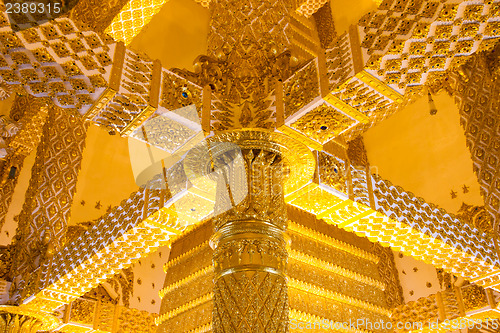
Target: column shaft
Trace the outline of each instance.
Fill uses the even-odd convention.
[[[283,189],[283,165],[281,156],[277,153],[260,149],[242,149],[244,168],[235,163],[230,168],[227,162],[228,156],[223,154],[215,157],[215,164],[219,167],[218,174],[216,205],[215,232],[211,242],[215,249],[213,258],[215,273],[213,327],[215,332],[288,332],[288,301],[287,282],[285,268],[287,260],[286,242],[284,233],[286,229],[286,212]],[[238,203],[240,197],[245,197]]]

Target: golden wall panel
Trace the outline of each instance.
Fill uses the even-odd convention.
[[[342,321],[359,318],[388,321],[389,309],[384,290],[386,283],[400,284],[393,276],[383,276],[379,274],[380,252],[368,241],[315,218],[311,213],[304,212],[288,206],[291,220],[289,234],[292,240],[288,268],[288,293],[291,310],[290,319],[298,311],[309,315],[310,321],[313,316]],[[170,261],[165,265],[166,275],[164,287],[160,293],[163,300],[159,320],[164,322],[160,325],[161,332],[177,332],[183,330],[194,332],[204,332],[210,329],[211,322],[212,300],[204,297],[213,288],[211,264],[212,251],[206,243],[212,232],[212,225],[209,221],[186,234],[173,243]],[[319,267],[295,260],[293,252],[299,250],[315,261],[331,262],[341,268],[338,275]],[[382,262],[387,264],[387,258]]]
[[[208,245],[209,238],[212,234],[213,226],[211,220],[203,223],[184,235],[173,243],[169,259],[164,268],[166,275],[164,286],[160,292],[162,300],[160,312],[158,332],[170,332],[189,331],[204,327],[211,326],[213,303],[212,298],[206,296],[212,294],[214,287],[213,279],[214,275],[212,263],[213,250]],[[205,331],[202,328],[199,332]]]
[[[467,284],[460,287],[453,287],[429,296],[420,298],[416,301],[409,302],[394,309],[391,318],[395,326],[400,322],[409,324],[404,328],[400,328],[399,332],[417,331],[424,332],[430,332],[438,330],[447,331],[469,327],[469,329],[484,329],[487,333],[489,329],[496,330],[491,321],[499,318],[497,307],[497,303],[498,293],[489,289],[485,289],[473,284]]]

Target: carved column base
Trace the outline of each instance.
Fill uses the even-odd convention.
[[[226,224],[213,235],[211,242],[215,249],[213,258],[215,273],[214,305],[213,326],[215,332],[288,332],[288,297],[285,267],[287,260],[286,242],[284,236],[284,230],[268,222],[251,220],[249,221],[234,221]]]
[[[214,305],[213,327],[220,332],[287,332],[288,320],[287,285],[285,277],[269,272],[248,270],[222,276],[215,282],[214,295],[215,304]]]

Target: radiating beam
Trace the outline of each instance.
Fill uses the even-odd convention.
[[[349,141],[373,125],[388,117],[420,94],[424,84],[435,84],[441,80],[449,69],[455,69],[474,53],[491,49],[500,39],[500,2],[474,3],[452,0],[438,2],[426,0],[414,2],[385,1],[377,10],[364,16],[358,23],[336,39],[332,47],[326,50],[326,57],[319,56],[317,66],[305,69],[305,73],[297,73],[285,82],[285,86],[301,86],[301,91],[292,91],[285,103],[295,107],[285,115],[287,125],[323,144],[329,139],[341,135]]]

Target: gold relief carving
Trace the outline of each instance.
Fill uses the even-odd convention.
[[[297,7],[296,12],[306,17],[309,17],[315,13],[329,1],[327,0],[304,0],[301,4],[299,0],[299,2],[298,9]]]
[[[388,2],[373,13],[367,15],[360,20],[359,25],[364,31],[361,45],[370,57],[367,63],[367,68],[376,72],[376,80],[381,81],[379,87],[390,92],[391,88],[386,87],[384,83],[413,95],[413,86],[425,84],[424,80],[434,79],[436,72],[442,73],[449,68],[455,68],[466,61],[466,56],[476,51],[491,49],[495,45],[493,36],[498,37],[498,29],[495,29],[496,21],[488,21],[493,17],[498,17],[497,5],[443,4],[431,1],[424,1],[403,7],[396,2]],[[347,33],[337,39],[333,47],[327,51],[327,64],[331,90],[340,90],[340,86],[356,73],[350,54],[349,38]],[[393,90],[396,96],[392,98],[392,102],[381,105],[369,112],[370,124],[356,126],[348,132],[354,132],[351,137],[355,137],[360,131],[383,119],[388,115],[398,110],[411,96],[402,98]],[[451,35],[453,26],[458,26],[458,31],[455,36]],[[339,99],[351,105],[350,101],[341,96]],[[363,107],[352,104],[358,111],[362,111]],[[435,22],[436,29],[431,29],[430,22]],[[409,68],[419,71],[407,73]],[[419,58],[418,63],[414,58],[416,54]],[[404,14],[397,16],[392,13]],[[479,33],[484,28],[485,33]],[[354,96],[360,96],[357,91]],[[383,96],[384,92],[378,91]]]
[[[290,259],[295,262],[299,262],[304,264],[318,268],[331,274],[335,274],[349,279],[354,280],[369,286],[383,290],[385,289],[385,285],[381,282],[372,278],[366,276],[322,260],[294,250],[289,250]]]
[[[133,258],[137,258],[167,244],[176,229],[182,230],[186,229],[177,223],[177,218],[163,212],[164,207],[159,207],[160,198],[157,192],[149,189],[150,200],[145,201],[146,190],[142,189],[113,209],[95,223],[77,239],[70,240],[52,259],[53,264],[49,280],[44,290],[34,295],[35,299],[28,304],[36,308],[42,304],[46,304],[45,311],[51,311],[61,305],[69,302],[88,291],[115,274],[124,267],[128,267],[132,262]],[[123,251],[130,254],[127,256],[116,256]],[[52,303],[48,300],[57,300],[58,304]]]
[[[25,96],[20,96],[15,99],[9,115],[17,124],[16,131],[18,132],[14,134],[14,124],[7,124],[3,122],[4,127],[2,135],[9,135],[2,140],[4,144],[0,145],[8,155],[3,157],[3,161],[0,161],[0,172],[2,185],[0,191],[0,227],[3,226],[5,216],[9,207],[18,177],[11,179],[8,177],[13,167],[18,171],[22,166],[24,159],[39,143],[42,133],[42,129],[46,119],[47,115],[46,109],[42,109],[43,101]]]
[[[457,217],[462,218],[460,219],[467,221],[471,225],[483,232],[488,236],[486,237],[492,237],[493,233],[493,223],[490,215],[486,210],[484,206],[476,206],[468,205],[463,202],[461,207],[457,213]]]
[[[115,51],[113,67],[111,72],[110,79],[109,88],[101,95],[101,99],[87,112],[86,118],[91,119],[97,124],[106,128],[112,132],[117,132],[124,136],[130,134],[155,112],[158,106],[158,96],[160,88],[161,68],[159,61],[152,61],[145,56],[125,49],[123,43],[118,43]]]
[[[404,322],[415,323],[420,322],[423,326],[423,330],[446,330],[446,327],[450,328],[449,324],[454,325],[461,323],[471,323],[475,319],[497,319],[496,311],[496,305],[489,303],[487,293],[491,292],[475,285],[468,284],[464,286],[439,292],[436,294],[421,298],[416,301],[409,302],[394,309],[391,318],[394,323],[399,321]],[[430,327],[429,324],[437,322],[438,319],[439,327]],[[406,332],[410,330],[402,328],[401,332]]]
[[[332,246],[331,242],[322,242],[320,238],[312,239],[308,237],[306,238],[296,233],[289,233],[292,241],[292,250],[301,253],[318,258],[327,263],[333,263],[340,268],[347,268],[353,272],[367,276],[369,278],[378,279],[378,274],[375,263],[378,262],[378,258],[374,258],[375,262],[371,261],[366,261],[364,256],[359,256],[359,252],[364,253],[361,249],[355,247],[351,247],[350,251],[343,251]],[[308,261],[300,261],[305,265]],[[337,276],[346,275],[342,273]],[[308,263],[313,263],[313,260]]]
[[[175,317],[184,312],[186,312],[207,302],[212,301],[214,293],[210,292],[183,305],[157,317],[155,321],[157,325],[158,325]]]
[[[30,310],[23,307],[1,305],[0,308],[0,314],[1,318],[0,323],[0,330],[4,332],[19,332],[34,333],[43,330],[54,330],[59,324],[59,320],[52,316],[47,314],[41,314],[35,311]]]
[[[160,106],[168,110],[173,111],[180,108],[194,104],[198,113],[198,115],[201,119],[202,97],[202,88],[175,74],[164,70],[163,73]],[[197,120],[198,124],[199,120]]]
[[[128,45],[137,34],[139,34],[143,27],[148,24],[151,20],[160,10],[166,1],[166,0],[155,1],[143,0],[138,1],[122,1],[116,2],[121,5],[111,7],[107,3],[99,4],[98,8],[107,7],[105,12],[106,16],[99,20],[99,26],[103,28],[104,32],[110,35],[114,40],[121,41]],[[93,0],[91,0],[84,2],[87,3]],[[204,1],[209,2],[209,0],[201,0]]]
[[[482,284],[481,278],[496,271],[497,259],[495,258],[493,241],[484,238],[483,233],[472,227],[466,221],[461,220],[445,211],[427,203],[422,199],[416,197],[412,194],[381,179],[377,176],[372,176],[375,178],[374,187],[375,204],[378,211],[384,213],[391,219],[397,219],[401,225],[410,226],[416,234],[420,234],[420,249],[424,242],[431,241],[444,243],[438,247],[432,247],[420,253],[435,265],[455,274],[459,273],[465,277]],[[448,251],[456,253],[451,259],[445,260],[439,257],[443,251]],[[479,252],[484,261],[478,262],[473,259]],[[401,245],[396,248],[406,249],[408,245]],[[357,228],[365,229],[360,224]],[[392,228],[388,226],[384,228]]]
[[[379,274],[386,287],[384,291],[386,301],[388,308],[392,309],[405,303],[404,302],[403,291],[399,279],[399,274],[395,265],[393,252],[391,248],[383,247],[377,243],[373,245],[374,252],[380,259],[378,263],[378,268]]]
[[[160,298],[167,297],[168,306],[162,306],[162,312],[165,309],[172,309],[178,307],[180,303],[185,303],[188,299],[180,296],[183,295],[190,294],[189,295],[204,294],[212,290],[213,286],[211,282],[213,279],[213,265],[210,265],[191,274],[163,288],[159,293]]]
[[[326,57],[327,74],[329,82],[329,87],[331,91],[348,80],[350,76],[354,75],[354,66],[351,53],[350,39],[348,33],[344,33],[335,40],[331,48],[330,48],[325,51]]]
[[[126,333],[151,333],[156,332],[157,328],[155,322],[156,318],[155,315],[145,311],[140,311],[135,309],[131,309],[124,307],[120,307],[117,327],[116,331]]]
[[[187,260],[189,258],[193,256],[197,253],[209,247],[209,242],[208,240],[195,247],[190,250],[185,252],[181,255],[172,260],[170,260],[164,265],[163,269],[165,273],[174,266],[180,264],[183,260]]]
[[[329,195],[329,192],[317,186],[316,186],[306,192],[301,194],[294,198],[287,198],[287,202],[293,205],[297,206],[310,212],[315,214],[320,215],[327,211],[332,207],[343,204],[344,200],[340,198],[333,195]]]
[[[392,314],[391,319],[394,323],[401,321],[402,322],[419,322],[423,323],[427,325],[431,322],[436,322],[437,319],[443,319],[439,317],[439,308],[437,300],[436,295],[432,295],[426,298],[420,298],[419,300],[411,302],[394,309]]]
[[[358,307],[373,312],[388,316],[391,314],[391,311],[385,308],[351,297],[319,287],[313,284],[311,284],[291,278],[288,284],[289,289],[295,289],[329,299],[330,300]]]
[[[135,332],[142,333],[152,333],[156,332],[156,328],[155,321],[156,315],[148,312],[130,308],[103,301],[98,301],[85,298],[77,298],[67,305],[62,307],[63,308],[54,312],[64,318],[64,323],[57,323],[53,326],[51,331],[72,333],[81,332],[94,332],[107,333],[124,332],[131,333]]]
[[[453,319],[457,318],[464,314],[459,303],[461,303],[457,296],[456,291],[452,289],[439,292],[438,303],[442,303],[442,307],[443,311],[449,319]]]
[[[318,36],[320,40],[322,48],[326,49],[331,46],[334,41],[336,34],[330,3],[328,0],[327,2],[312,15],[315,21],[318,32]]]
[[[459,108],[461,123],[464,128],[467,144],[471,152],[471,157],[475,165],[474,169],[485,201],[485,208],[488,214],[479,213],[478,208],[470,207],[462,207],[465,209],[460,214],[469,219],[475,215],[471,222],[477,227],[488,233],[490,221],[494,222],[494,230],[498,230],[498,218],[500,214],[498,200],[500,196],[499,176],[497,170],[497,160],[500,137],[495,129],[499,105],[494,97],[499,94],[500,86],[495,79],[498,72],[497,66],[499,50],[498,46],[490,52],[475,56],[467,63],[461,66],[458,71],[454,72],[450,75],[451,91]],[[489,138],[489,140],[482,139]]]
[[[229,241],[217,247],[213,255],[214,267],[215,271],[220,272],[241,265],[258,265],[264,267],[270,267],[282,272],[285,270],[286,259],[288,255],[282,244],[279,242],[264,238],[262,239],[246,239],[234,241]]]
[[[96,304],[95,302],[88,301],[77,299],[71,303],[70,308],[70,315],[69,319],[73,322],[84,324],[91,325],[93,324],[95,312]]]
[[[284,233],[286,229],[286,208],[284,200],[284,162],[288,152],[275,149],[274,142],[260,140],[248,141],[243,140],[247,134],[256,138],[267,133],[250,131],[233,133],[235,139],[240,136],[239,140],[228,140],[239,145],[241,149],[242,167],[217,169],[217,192],[215,208],[215,232],[211,239],[211,244],[214,249],[213,257],[215,277],[213,321],[214,331],[223,332],[231,328],[238,330],[263,330],[271,332],[288,332],[288,295],[285,271],[287,255]],[[224,157],[228,153],[227,149],[214,149],[212,157],[214,165],[224,164]],[[246,188],[243,199],[237,199],[238,192]],[[236,307],[241,308],[239,312],[233,311]]]
[[[98,326],[97,328],[102,331],[108,331],[112,332],[113,328],[113,324],[115,312],[115,305],[110,303],[106,303],[102,302],[100,305],[99,309],[98,318]]]
[[[73,195],[76,188],[77,175],[79,170],[84,146],[87,126],[79,119],[58,108],[52,107],[49,111],[48,120],[43,128],[42,145],[38,146],[37,154],[28,191],[28,199],[25,203],[19,217],[19,224],[16,237],[17,249],[15,257],[16,264],[12,271],[17,283],[18,292],[31,273],[65,243],[64,239]]]
[[[27,156],[31,151],[37,147],[42,136],[42,130],[47,119],[48,111],[47,103],[42,100],[37,99],[37,100],[27,103],[31,109],[20,121],[21,128],[15,137],[10,141],[9,145],[18,155]]]
[[[319,90],[319,81],[316,61],[312,61],[302,69],[296,73],[286,81],[283,83],[285,110],[285,118],[289,117],[311,102],[320,95]]]
[[[213,302],[209,301],[196,307],[193,311],[187,311],[180,314],[174,318],[166,322],[158,328],[157,332],[167,333],[172,333],[176,332],[180,330],[184,330],[190,333],[212,332],[212,322]]]
[[[425,93],[425,91],[422,86],[415,86],[410,88],[407,87],[406,91],[403,97],[403,101],[401,103],[397,102],[390,103],[389,101],[383,100],[375,110],[375,111],[370,114],[369,121],[367,124],[358,124],[351,128],[343,134],[344,139],[347,141],[354,139],[368,129],[374,125],[385,119],[391,115],[402,109],[406,106],[414,102]],[[438,77],[438,75],[434,74],[436,72],[431,72],[427,77],[429,82],[433,82],[432,78]]]
[[[288,332],[288,328],[289,318],[287,296],[288,292],[286,280],[283,276],[263,271],[242,271],[222,276],[216,282],[214,292],[214,311],[213,324],[215,332],[229,332],[233,330],[241,331],[252,330],[271,332]],[[241,312],[235,313],[234,309],[241,308]]]
[[[130,307],[130,298],[133,294],[134,278],[134,273],[131,267],[124,269],[105,282],[109,283],[116,293],[121,296],[121,303],[126,307]]]
[[[223,144],[217,145],[219,143],[234,143],[238,145],[243,149],[261,149],[266,146],[266,150],[272,151],[282,155],[284,167],[287,171],[284,187],[286,194],[293,192],[308,183],[314,174],[315,164],[314,158],[310,150],[300,142],[282,134],[274,132],[270,132],[262,130],[244,130],[238,131],[224,132],[207,140],[210,145],[210,149],[216,149],[212,147],[227,147]],[[208,169],[205,161],[210,161],[207,147],[201,147],[198,149],[193,149],[187,157],[185,161],[185,165],[186,173],[190,179],[195,179],[205,174]]]
[[[460,292],[463,303],[464,310],[467,312],[488,306],[489,304],[485,290],[477,285],[472,284],[470,285],[464,286],[460,288]]]
[[[2,76],[9,84],[18,85],[23,85],[27,92],[37,97],[50,97],[56,105],[70,109],[78,109],[83,112],[88,107],[88,103],[82,103],[83,96],[78,99],[71,98],[71,82],[75,75],[80,75],[79,94],[85,94],[87,100],[93,101],[93,96],[89,95],[95,91],[88,80],[88,76],[109,71],[111,57],[106,53],[111,49],[100,42],[100,37],[90,31],[80,31],[71,20],[64,18],[59,18],[54,21],[45,23],[41,26],[33,27],[29,32],[23,31],[16,34],[10,33],[4,33],[3,45],[8,49],[10,45],[18,45],[19,50],[15,52],[5,52],[4,57],[7,62],[18,62],[9,69],[2,70]],[[99,42],[87,44],[79,39],[80,35],[89,41],[93,40]],[[87,64],[93,63],[92,70]],[[46,47],[40,49],[40,43]],[[94,52],[97,47],[101,51]],[[86,51],[87,56],[81,56]],[[68,59],[71,55],[73,60]],[[57,79],[62,77],[62,81]]]
[[[288,226],[289,231],[298,233],[305,236],[332,247],[343,251],[360,258],[370,261],[374,263],[378,263],[379,261],[378,257],[371,253],[362,250],[351,245],[325,235],[312,229],[302,226],[291,221],[289,221]]]
[[[302,133],[286,125],[282,125],[282,126],[278,128],[281,133],[285,134],[291,138],[297,140],[301,142],[311,149],[320,151],[323,150],[323,145],[312,139],[308,137]]]
[[[113,2],[109,1],[104,1],[87,0],[83,1],[79,1],[75,7],[70,11],[69,17],[75,20],[90,26],[95,32],[104,32],[104,31],[127,3],[127,1],[123,0]]]
[[[353,119],[325,103],[324,103],[310,111],[290,125],[292,127],[298,130],[313,139],[321,143],[325,143],[330,139],[339,135],[345,130],[357,122]]]
[[[137,139],[141,140],[166,151],[173,152],[197,133],[188,127],[183,125],[176,121],[163,116],[158,116],[148,120],[141,129],[135,132],[134,135]]]
[[[332,155],[330,155],[324,152],[318,152],[318,158],[319,170],[320,182],[325,184],[343,193],[347,193],[347,176],[346,163],[342,160]]]
[[[350,141],[349,142],[347,149],[347,153],[349,160],[353,165],[362,166],[367,166],[369,165],[367,157],[366,150],[364,146],[363,139],[360,135],[358,137]]]
[[[162,302],[160,313],[170,315],[160,317],[158,321],[159,325],[158,332],[175,332],[182,330],[191,332],[210,324],[212,317],[213,304],[212,300],[213,284],[213,268],[212,261],[213,251],[208,245],[208,241],[213,229],[212,219],[198,225],[188,232],[179,237],[172,245],[169,260],[165,266],[166,275],[164,287],[160,292]]]

